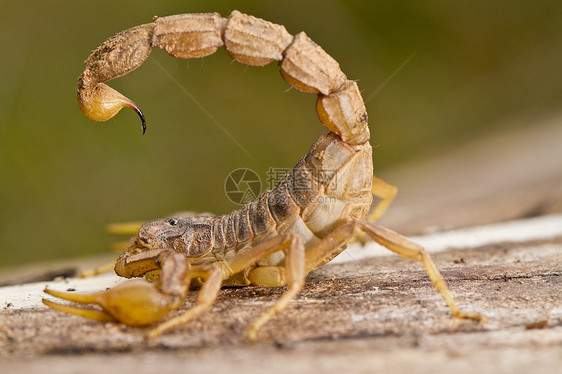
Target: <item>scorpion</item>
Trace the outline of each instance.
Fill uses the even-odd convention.
[[[128,74],[142,64],[154,47],[159,47],[175,58],[200,58],[213,53],[223,45],[233,60],[251,66],[263,66],[277,60],[283,79],[298,91],[317,94],[316,111],[321,122],[328,130],[315,141],[307,154],[298,161],[293,169],[282,177],[275,187],[262,193],[258,199],[227,215],[178,215],[145,223],[130,233],[136,235],[115,263],[114,270],[121,278],[145,277],[152,282],[139,279],[122,282],[110,289],[91,293],[71,293],[45,289],[45,293],[76,304],[61,303],[43,299],[44,303],[53,309],[100,321],[120,322],[133,326],[153,325],[185,303],[190,286],[196,284],[200,287],[195,305],[173,317],[152,327],[147,336],[153,338],[202,314],[213,304],[222,286],[246,286],[287,287],[280,298],[248,328],[246,337],[254,342],[261,327],[286,308],[302,289],[307,273],[327,263],[344,250],[349,242],[361,235],[374,241],[403,257],[422,262],[430,279],[444,299],[454,317],[482,321],[480,314],[462,312],[457,306],[443,278],[424,248],[395,232],[374,223],[385,211],[397,192],[396,187],[374,176],[367,113],[357,83],[347,78],[336,61],[302,31],[293,37],[283,26],[234,10],[227,19],[216,13],[185,14],[154,18],[153,22],[130,28],[105,41],[85,61],[85,69],[78,79],[77,97],[82,113],[92,120],[103,121],[110,119],[124,107],[133,108],[141,118],[143,134],[146,128],[144,115],[134,102],[103,82]],[[327,169],[335,173],[321,173]]]

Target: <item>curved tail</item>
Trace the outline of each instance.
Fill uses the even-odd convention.
[[[303,32],[293,36],[286,31],[285,27],[234,10],[226,20],[217,13],[185,14],[156,18],[153,22],[128,29],[107,40],[92,53],[85,61],[86,68],[78,80],[78,100],[81,110],[88,118],[98,121],[110,120],[122,107],[131,107],[142,117],[143,133],[146,127],[143,114],[132,101],[103,83],[126,74],[140,66],[149,55],[153,46],[160,48],[175,58],[200,58],[213,53],[223,45],[234,60],[250,66],[262,66],[278,60],[283,78],[293,87],[301,91],[318,94],[316,107],[319,118],[326,127],[337,134],[347,143],[356,145],[367,142],[370,136],[364,103],[356,83],[347,79],[337,62]]]

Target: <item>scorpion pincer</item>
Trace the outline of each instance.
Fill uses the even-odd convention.
[[[372,151],[366,109],[356,82],[347,79],[337,62],[303,32],[292,37],[284,27],[234,10],[227,19],[216,13],[176,15],[158,18],[153,22],[128,29],[107,40],[86,59],[84,71],[78,80],[78,102],[83,113],[93,120],[104,121],[112,117],[123,107],[133,108],[141,116],[144,133],[145,121],[140,109],[129,99],[103,83],[128,73],[140,66],[154,47],[159,47],[174,57],[187,59],[208,56],[223,45],[234,60],[252,66],[262,66],[278,60],[282,77],[297,90],[317,94],[316,107],[319,119],[329,129],[315,141],[310,150],[276,186],[239,210],[223,216],[178,216],[151,221],[141,226],[136,237],[117,261],[114,269],[118,275],[128,278],[159,272],[158,281],[131,280],[104,291],[82,294],[45,290],[50,295],[78,303],[99,305],[100,309],[43,301],[54,309],[101,321],[118,321],[135,326],[148,325],[160,320],[170,311],[183,306],[192,280],[201,284],[196,305],[153,328],[148,337],[155,337],[172,328],[192,320],[211,307],[222,285],[288,287],[278,301],[248,328],[248,338],[255,341],[259,328],[284,309],[303,287],[306,274],[327,263],[343,250],[351,239],[362,233],[400,256],[422,262],[432,282],[439,291],[455,317],[482,320],[479,314],[460,312],[442,277],[423,247],[396,233],[373,223],[382,215],[396,194],[395,187],[373,176]],[[379,203],[371,209],[374,194]]]

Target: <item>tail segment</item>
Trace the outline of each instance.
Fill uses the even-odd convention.
[[[300,91],[318,94],[317,113],[322,123],[329,129],[339,135],[344,142],[354,145],[363,144],[369,140],[369,129],[364,103],[356,83],[347,79],[337,62],[303,32],[293,37],[284,27],[234,10],[226,20],[217,13],[187,14],[156,18],[153,23],[137,26],[119,33],[106,41],[91,54],[85,62],[86,67],[78,81],[78,99],[81,110],[88,118],[98,121],[108,120],[124,107],[130,107],[138,113],[144,125],[144,116],[134,102],[107,86],[103,82],[125,75],[140,66],[150,54],[152,47],[161,48],[176,58],[200,58],[213,53],[223,45],[234,60],[250,66],[262,66],[274,61],[279,61],[282,76],[292,86]]]

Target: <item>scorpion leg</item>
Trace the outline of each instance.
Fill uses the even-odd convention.
[[[373,223],[382,217],[397,194],[397,187],[384,181],[374,176],[372,182],[371,194],[379,199],[377,203],[372,208],[366,220]],[[357,242],[364,246],[367,243],[369,238],[368,235],[363,232],[351,240],[351,242]]]
[[[197,305],[189,309],[184,313],[159,325],[150,332],[148,337],[153,338],[174,327],[186,323],[195,318],[211,306],[220,290],[222,280],[248,268],[262,258],[280,250],[287,250],[286,263],[286,275],[276,267],[266,267],[279,275],[277,283],[273,284],[269,281],[266,285],[279,287],[288,284],[289,288],[274,305],[256,321],[248,331],[248,338],[251,342],[256,340],[257,331],[270,319],[284,309],[288,304],[302,288],[305,276],[304,271],[304,247],[300,238],[293,234],[283,234],[273,238],[237,255],[221,267],[214,265],[204,265],[194,266],[191,276],[195,278],[199,277],[205,280],[198,297]],[[250,273],[250,277],[259,282],[260,277],[253,277]],[[265,277],[272,280],[271,276]]]
[[[135,235],[143,224],[140,222],[130,222],[128,223],[121,223],[111,224],[107,226],[107,232],[112,235]],[[115,268],[116,260],[92,269],[83,270],[79,274],[80,279],[94,276],[111,271]],[[118,241],[111,243],[110,246],[113,252],[122,253],[133,244],[136,237],[133,237],[125,241]]]
[[[141,280],[132,280],[121,283],[111,289],[90,293],[70,293],[44,289],[46,293],[59,298],[81,304],[92,304],[100,306],[102,310],[92,309],[88,306],[75,306],[60,304],[44,299],[43,303],[54,309],[92,319],[104,321],[120,321],[131,326],[139,326],[151,324],[161,319],[170,311],[180,306],[185,300],[191,277],[190,266],[184,255],[167,251],[154,250],[130,256],[121,270],[127,272],[121,275],[128,277],[139,276],[147,272],[161,268],[160,279],[160,291],[151,283]]]
[[[237,255],[229,261],[228,265],[234,274],[248,268],[262,258],[275,252],[286,249],[285,272],[282,267],[271,266],[269,267],[258,267],[251,270],[249,276],[252,284],[273,287],[279,287],[288,285],[288,289],[277,301],[273,306],[254,322],[247,332],[248,340],[254,342],[257,338],[257,333],[260,328],[272,318],[286,308],[289,302],[299,293],[303,286],[305,277],[304,267],[305,250],[302,240],[298,235],[292,234],[284,234],[275,237],[270,240]]]
[[[378,220],[384,214],[391,203],[395,197],[397,193],[397,187],[386,182],[376,177],[373,177],[372,186],[372,194],[380,199],[377,205],[375,205],[367,218],[368,221],[373,222]]]
[[[145,222],[139,221],[134,222],[114,223],[107,225],[106,230],[108,234],[113,235],[136,235],[141,227]]]
[[[84,270],[79,273],[79,277],[82,278],[86,278],[94,276],[108,272],[113,270],[115,266],[116,261],[113,261],[113,262],[105,264],[95,268],[87,270]]]
[[[318,267],[318,265],[324,263],[326,258],[330,258],[339,252],[341,247],[344,245],[360,231],[366,233],[373,240],[379,244],[405,258],[417,260],[422,262],[432,282],[441,294],[455,318],[470,319],[478,321],[483,321],[484,317],[475,313],[465,313],[459,310],[444,280],[428,254],[423,247],[413,242],[401,235],[391,230],[367,221],[352,221],[340,226],[306,252],[306,271],[308,272]]]
[[[106,229],[109,234],[114,235],[135,235],[138,231],[144,222],[130,222],[128,223],[117,223],[108,225]],[[79,274],[80,279],[94,276],[111,271],[115,268],[116,260],[92,269],[83,270]],[[131,246],[136,237],[133,237],[125,241],[118,241],[111,243],[110,248],[115,252],[121,253]]]
[[[139,222],[131,222],[127,223],[111,224],[107,226],[107,233],[114,235],[135,235],[143,224]],[[111,271],[115,268],[116,260],[92,269],[83,270],[79,274],[79,278],[87,278]],[[111,243],[110,248],[115,252],[121,253],[131,246],[132,242],[137,238],[133,237],[125,241],[119,241]]]

